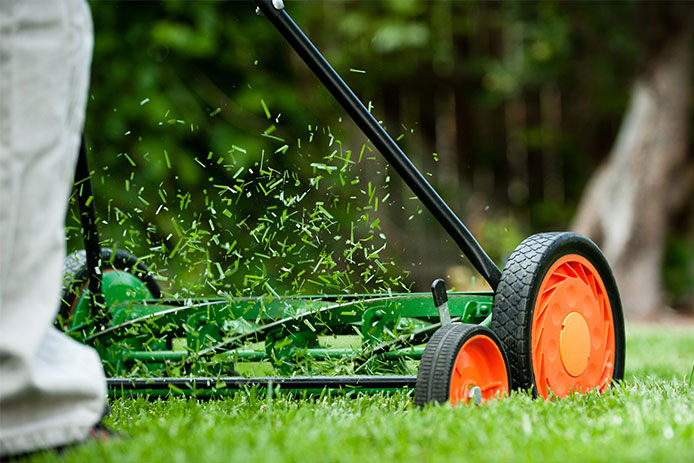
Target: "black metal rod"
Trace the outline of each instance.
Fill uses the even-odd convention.
[[[392,139],[310,41],[282,7],[278,9],[273,4],[272,0],[254,0],[260,9],[341,105],[372,143],[381,153],[448,233],[472,264],[495,290],[502,273],[465,226]]]
[[[367,389],[414,388],[416,384],[416,376],[372,376],[360,375],[355,376],[267,377],[218,377],[172,378],[107,378],[107,387],[111,390],[155,390],[168,389],[172,386],[181,389],[210,389],[222,387],[226,389],[241,389],[247,387],[261,387],[266,388],[271,385],[283,389],[331,389],[354,388]]]
[[[86,256],[88,286],[91,297],[91,315],[98,318],[103,298],[101,291],[101,274],[99,270],[101,258],[100,238],[96,221],[96,212],[91,180],[91,172],[88,164],[85,141],[83,136],[80,146],[75,175],[75,183],[77,190],[77,199],[79,210],[79,214]]]

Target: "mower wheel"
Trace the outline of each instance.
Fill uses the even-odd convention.
[[[509,393],[509,375],[508,364],[501,343],[492,331],[481,325],[452,323],[437,330],[426,345],[419,366],[416,384],[415,404],[421,407],[431,403],[441,403],[450,402],[453,407],[461,402],[466,404],[472,401],[477,404]]]
[[[56,321],[65,327],[69,327],[69,321],[81,294],[88,286],[86,254],[84,250],[79,250],[68,255],[65,262],[63,276],[63,283],[58,314]],[[160,287],[148,267],[135,256],[128,252],[118,249],[102,248],[101,255],[100,269],[103,274],[116,270],[131,273],[144,284],[153,298],[159,298],[161,294]]]
[[[522,242],[511,255],[505,267],[494,297],[491,329],[501,340],[510,362],[512,388],[530,389],[545,398],[552,394],[560,398],[574,393],[596,390],[604,391],[612,382],[623,379],[625,350],[623,314],[617,287],[609,266],[601,251],[590,239],[575,233],[543,233],[531,236]]]

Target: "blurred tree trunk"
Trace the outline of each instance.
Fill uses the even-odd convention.
[[[690,105],[692,97],[694,48],[692,44],[693,27],[688,23],[654,50],[643,72],[633,85],[629,104],[610,155],[588,183],[573,224],[575,230],[592,238],[602,249],[611,265],[619,287],[625,315],[632,318],[656,318],[664,307],[661,273],[665,242],[668,224],[673,212],[691,193],[692,178],[687,173],[687,152],[690,121]]]

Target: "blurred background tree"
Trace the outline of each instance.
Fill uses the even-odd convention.
[[[611,152],[589,183],[574,222],[576,230],[592,237],[602,247],[612,266],[622,294],[622,301],[633,316],[647,317],[656,316],[664,301],[661,271],[665,254],[669,230],[673,221],[678,221],[686,207],[691,208],[694,180],[694,162],[687,158],[690,138],[694,53],[694,6],[683,3],[645,3],[637,5],[637,13],[641,18],[641,33],[635,38],[642,55],[631,91],[630,100]]]
[[[396,0],[388,1],[286,2],[291,15],[476,235],[499,266],[524,237],[535,232],[567,229],[573,224],[603,245],[618,277],[627,316],[666,314],[669,306],[682,313],[694,310],[694,176],[685,174],[693,166],[691,99],[691,6],[632,2],[568,3],[544,2],[426,2]],[[294,289],[289,279],[276,278],[286,264],[261,255],[242,258],[230,251],[237,240],[251,250],[259,225],[252,220],[274,206],[257,195],[225,202],[218,185],[241,185],[249,191],[258,186],[258,165],[270,159],[277,172],[294,172],[296,185],[316,177],[316,163],[331,163],[338,143],[341,157],[361,158],[345,187],[333,176],[312,191],[302,204],[312,211],[326,194],[340,194],[356,206],[329,208],[337,223],[360,223],[365,243],[380,251],[389,275],[402,274],[402,287],[424,291],[435,277],[445,276],[458,290],[483,287],[456,247],[402,183],[389,172],[345,114],[263,17],[257,15],[251,2],[92,2],[96,39],[86,131],[105,243],[132,250],[164,274],[181,277],[169,283],[172,291],[208,273],[211,261],[223,268],[215,285],[201,284],[196,290],[251,286],[256,293],[268,289],[243,276],[253,273],[279,291]],[[326,256],[350,245],[342,230],[319,251]],[[71,248],[80,247],[74,216],[67,219]],[[365,252],[358,276],[368,275],[370,252]],[[649,104],[638,104],[640,93],[656,95]],[[299,290],[321,290],[320,280]],[[661,74],[674,75],[665,85]],[[318,269],[314,259],[305,271]],[[637,136],[626,144],[629,131]]]

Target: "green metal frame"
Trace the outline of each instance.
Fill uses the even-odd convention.
[[[430,293],[306,296],[279,298],[215,298],[195,300],[153,299],[143,282],[128,272],[115,270],[102,274],[102,289],[108,312],[108,325],[101,328],[89,319],[90,294],[87,288],[77,297],[68,332],[74,337],[95,347],[101,355],[108,377],[127,377],[135,373],[141,377],[178,377],[212,373],[217,376],[312,375],[330,372],[373,375],[411,374],[429,338],[440,325],[439,314]],[[493,292],[452,292],[447,297],[452,320],[489,326],[492,310]]]

